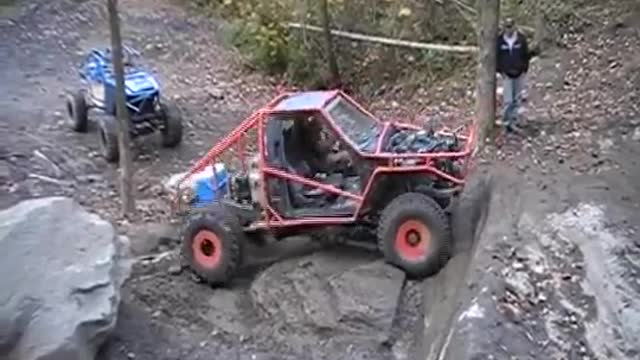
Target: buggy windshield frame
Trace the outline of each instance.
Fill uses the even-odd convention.
[[[383,125],[372,115],[348,99],[342,96],[336,96],[326,104],[323,110],[330,116],[335,126],[356,146],[357,150],[367,153],[375,153],[377,141],[383,129]]]

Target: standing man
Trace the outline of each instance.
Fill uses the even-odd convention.
[[[502,75],[503,83],[503,100],[504,104],[503,121],[507,131],[514,131],[517,124],[518,107],[520,103],[524,85],[524,78],[528,70],[530,60],[533,55],[529,50],[527,40],[525,35],[517,30],[513,18],[507,18],[504,22],[504,30],[499,36],[497,40],[497,72]]]

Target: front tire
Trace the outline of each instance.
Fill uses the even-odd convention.
[[[411,278],[422,278],[435,274],[445,265],[449,258],[452,236],[448,216],[436,201],[424,194],[411,192],[399,195],[388,204],[382,212],[378,229],[378,246],[387,262],[400,268]]]
[[[216,206],[208,208],[206,212],[199,212],[190,216],[182,234],[182,253],[186,262],[197,275],[213,286],[219,286],[227,284],[236,274],[242,260],[243,241],[245,240],[244,232],[237,219],[230,215],[225,210],[223,206]]]
[[[99,134],[101,150],[102,155],[107,162],[113,163],[119,161],[119,153],[117,133],[117,124],[115,120],[113,121],[103,120],[100,124],[99,130]]]
[[[183,129],[181,116],[178,108],[174,104],[168,103],[161,103],[161,119],[163,124],[161,131],[162,146],[172,148],[180,144],[182,136],[182,131]]]
[[[67,113],[71,126],[74,131],[83,133],[87,131],[88,127],[88,109],[83,91],[79,91],[75,93],[68,96],[66,103]]]

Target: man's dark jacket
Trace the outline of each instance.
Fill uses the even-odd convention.
[[[529,63],[532,55],[529,50],[527,40],[524,34],[517,32],[517,38],[511,50],[504,38],[504,34],[500,34],[497,41],[497,72],[505,75],[511,78],[517,78],[522,74],[527,72],[529,67]]]

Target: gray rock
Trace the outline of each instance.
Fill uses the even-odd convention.
[[[332,267],[321,258],[314,255],[292,262],[285,261],[274,265],[261,274],[252,284],[251,291],[253,303],[264,315],[278,322],[278,326],[301,328],[300,337],[304,333],[314,334],[320,329],[324,334],[331,333],[345,336],[366,337],[373,341],[384,342],[389,338],[405,277],[404,273],[396,268],[379,261],[344,269],[339,266]]]
[[[224,95],[222,91],[219,89],[214,88],[210,88],[206,90],[208,91],[210,97],[216,100],[222,100],[224,99]]]
[[[635,141],[640,141],[640,127],[637,127],[634,131],[633,136],[632,134],[632,139]]]
[[[535,295],[535,288],[530,279],[529,275],[525,271],[515,270],[512,268],[506,270],[504,275],[505,277],[506,287],[515,294],[522,300],[527,300],[534,299]]]
[[[5,161],[0,161],[0,180],[5,181],[9,180],[11,176],[11,169],[9,163]]]
[[[405,275],[401,270],[381,262],[376,262],[352,269],[329,279],[329,283],[334,293],[338,323],[349,328],[351,332],[363,334],[370,333],[377,333],[384,336],[389,335],[404,282]],[[381,342],[387,339],[382,337]]]
[[[0,358],[10,360],[63,359],[74,360],[92,359],[115,325],[120,297],[120,287],[128,276],[131,264],[128,258],[128,240],[117,235],[112,225],[93,214],[89,213],[71,199],[59,197],[51,197],[25,201],[0,212],[0,244],[3,250],[0,262],[0,289]]]
[[[127,231],[131,242],[131,250],[134,255],[145,255],[154,252],[161,245],[169,246],[170,244],[178,241],[178,231],[177,226],[169,223],[146,223],[144,224],[136,225]]]
[[[443,293],[451,295],[445,297],[432,295],[439,303],[427,298],[426,304],[439,310],[427,309],[425,313],[425,345],[428,349],[426,359],[431,360],[441,359],[446,360],[495,359],[509,358],[530,359],[532,354],[539,355],[535,358],[550,358],[521,326],[523,314],[517,303],[512,307],[505,307],[501,300],[507,284],[503,270],[506,265],[504,259],[513,256],[511,238],[514,224],[519,224],[521,213],[513,210],[513,204],[520,204],[522,191],[521,178],[516,175],[509,177],[500,175],[492,170],[492,182],[485,184],[490,186],[484,189],[484,185],[478,188],[489,192],[482,196],[472,196],[469,200],[476,206],[483,206],[486,213],[479,212],[479,216],[467,215],[467,206],[460,206],[454,214],[456,242],[460,243],[470,236],[467,232],[472,232],[476,242],[469,251],[468,258],[455,256],[444,270],[433,279],[425,282],[432,288],[440,284]],[[464,221],[484,221],[484,226],[464,231]],[[451,290],[456,281],[467,286],[458,287],[456,293]],[[512,273],[516,271],[512,268],[508,268],[515,280],[520,278]],[[459,261],[467,265],[453,268]],[[509,174],[518,174],[513,169]]]
[[[584,202],[562,213],[550,214],[544,222],[550,225],[550,229],[544,229],[557,238],[561,248],[574,248],[576,253],[581,253],[584,261],[584,278],[576,277],[578,281],[572,280],[581,284],[583,294],[572,293],[568,295],[563,294],[562,289],[554,294],[567,298],[561,305],[571,314],[567,320],[573,324],[585,322],[585,337],[596,358],[617,359],[637,358],[640,353],[640,289],[637,285],[637,257],[629,247],[633,240],[609,224],[615,217],[615,206]],[[584,299],[595,300],[595,309],[579,304],[580,296]],[[595,315],[591,320],[583,320],[590,312]]]
[[[327,275],[321,276],[320,271],[322,266],[311,257],[307,257],[294,262],[285,261],[277,263],[266,270],[252,283],[251,292],[253,303],[265,316],[275,319],[285,325],[288,324],[300,327],[334,327],[337,322],[336,315],[331,305],[332,293],[328,292],[326,279]]]
[[[182,266],[178,265],[173,265],[169,267],[168,272],[171,275],[179,275],[182,271]]]

